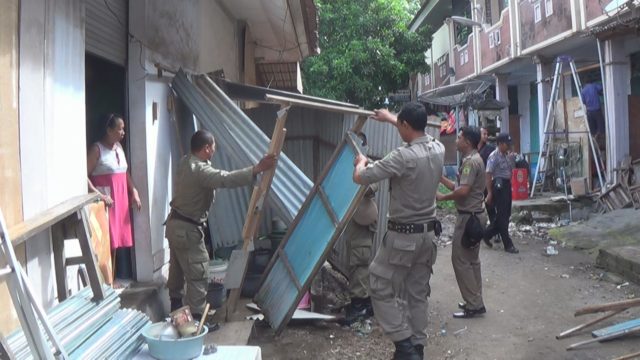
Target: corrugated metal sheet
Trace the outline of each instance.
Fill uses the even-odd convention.
[[[336,151],[334,159],[326,170],[325,175],[309,195],[304,205],[271,262],[255,299],[272,327],[279,333],[290,319],[303,294],[308,288],[313,277],[326,258],[334,243],[353,213],[355,207],[363,193],[363,187],[352,182],[353,161],[357,152],[344,140]]]
[[[256,163],[267,150],[270,139],[209,79],[205,76],[195,76],[193,85],[181,70],[175,77],[172,83],[172,87],[177,94],[193,112],[206,128],[212,132],[230,160],[226,165],[231,165],[235,169],[249,166]],[[299,168],[283,153],[280,158],[269,196],[270,202],[285,222],[290,222],[298,212],[304,200],[312,187],[312,183]],[[225,164],[225,159],[221,156],[218,160]],[[242,197],[234,200],[242,201]]]
[[[127,43],[128,4],[127,0],[86,0],[86,29],[85,27],[86,51],[106,59],[122,66],[126,66],[128,41]]]

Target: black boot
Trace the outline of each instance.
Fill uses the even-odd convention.
[[[171,302],[170,308],[170,312],[172,312],[182,307],[183,307],[182,299],[180,298],[170,298],[170,304]]]
[[[366,312],[367,316],[372,317],[374,316],[374,310],[372,304],[371,298],[369,297],[367,297],[363,299],[364,305],[366,309]]]
[[[411,342],[409,337],[405,339],[394,343],[396,349],[394,355],[393,360],[421,360],[423,359],[419,354],[416,348]]]
[[[421,360],[422,359],[424,358],[424,345],[419,344],[415,344],[414,347],[419,355]]]
[[[365,299],[359,298],[352,298],[350,304],[346,307],[345,316],[343,319],[339,320],[339,323],[344,326],[349,326],[359,320],[367,317],[367,310],[366,306]]]

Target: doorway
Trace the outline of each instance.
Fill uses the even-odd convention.
[[[106,126],[105,121],[108,114],[115,113],[123,116],[125,120],[125,139],[121,142],[127,159],[131,159],[128,143],[128,126],[126,114],[126,68],[97,56],[86,53],[85,60],[86,132],[87,148],[102,138]],[[115,254],[115,263],[114,276],[119,279],[129,279],[133,278],[132,248],[118,248]]]

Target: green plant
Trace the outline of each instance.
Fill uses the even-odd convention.
[[[450,200],[446,200],[448,201],[443,201],[437,202],[437,207],[438,209],[449,210],[453,210],[455,209],[455,205],[454,201]],[[439,192],[443,194],[447,194],[452,192],[451,191],[441,184],[439,184],[438,191]]]

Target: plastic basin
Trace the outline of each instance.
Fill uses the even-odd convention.
[[[155,358],[161,360],[186,360],[196,358],[201,355],[203,348],[205,336],[208,331],[207,325],[203,326],[202,334],[194,337],[175,339],[158,339],[155,335],[164,324],[162,321],[148,326],[143,330],[142,334],[148,346],[150,355]]]

